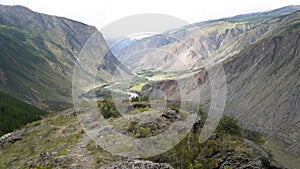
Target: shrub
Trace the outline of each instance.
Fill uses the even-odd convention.
[[[221,136],[225,134],[237,135],[240,136],[241,134],[241,129],[239,125],[238,124],[237,120],[230,116],[226,115],[222,117],[220,121],[216,131],[219,136],[221,135]]]
[[[244,129],[242,133],[244,138],[254,141],[254,142],[259,144],[263,144],[264,142],[262,138],[262,135],[260,133],[253,131]]]
[[[151,131],[150,133],[151,129],[149,128],[139,127],[136,131],[137,134],[140,134],[140,137],[144,138],[150,136],[151,135]]]
[[[146,96],[141,96],[143,97],[135,96],[137,97],[133,97],[131,100],[131,102],[138,102],[142,101],[149,102],[149,98]]]
[[[98,101],[98,106],[100,111],[104,117],[105,118],[112,118],[119,117],[121,116],[117,109],[116,109],[112,99],[110,98],[105,98],[102,100]]]

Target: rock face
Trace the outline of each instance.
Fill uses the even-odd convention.
[[[24,132],[24,129],[20,130],[18,130],[14,132],[10,133],[8,133],[0,137],[0,148],[4,147],[7,144],[11,144],[23,138],[22,137],[22,136]]]
[[[299,112],[300,108],[300,102],[299,98],[300,88],[300,71],[299,66],[300,60],[299,49],[300,29],[293,31],[289,31],[269,38],[256,45],[246,52],[231,60],[224,64],[227,77],[228,94],[225,112],[236,116],[244,127],[253,130],[259,131],[265,134],[273,135],[281,139],[290,144],[298,143],[300,138],[299,125],[300,116]],[[300,148],[292,150],[300,153]],[[300,12],[296,15],[300,18]]]
[[[162,117],[163,117],[170,120],[171,121],[173,121],[177,118],[178,114],[175,110],[165,110],[164,112],[163,110]]]
[[[236,154],[233,152],[227,152],[225,155],[218,159],[218,167],[216,168],[224,169],[228,167],[235,168],[247,168],[267,169],[271,168],[274,169],[284,169],[284,167],[282,167],[277,164],[270,164],[269,159],[261,156],[257,156],[256,158],[251,158],[246,155],[248,154]]]
[[[175,100],[181,96],[180,93],[180,91],[177,83],[176,80],[164,80],[166,81],[152,82],[151,82],[143,86],[142,90],[142,94],[147,96],[150,93],[154,90],[156,89],[164,91],[168,100]]]
[[[43,153],[41,153],[35,162],[31,162],[30,167],[31,168],[38,167],[46,167],[50,166],[54,168],[57,168],[62,167],[66,165],[70,162],[70,158],[66,156],[53,157],[51,153],[47,152]]]
[[[224,158],[219,161],[220,163],[219,168],[224,169],[227,167],[236,168],[252,168],[263,169],[267,169],[271,166],[267,166],[263,163],[265,163],[264,159],[259,158],[259,157],[254,159],[250,159],[246,156],[241,155],[237,155],[229,153]],[[277,167],[273,167],[271,168],[277,169]]]
[[[150,161],[147,161],[139,160],[130,159],[122,162],[120,162],[111,166],[105,167],[101,167],[101,169],[122,169],[126,168],[135,169],[174,169],[169,164],[163,163],[154,163]]]

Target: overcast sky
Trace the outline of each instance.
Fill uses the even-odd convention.
[[[190,23],[219,18],[237,15],[246,13],[263,11],[277,8],[289,5],[300,5],[300,0],[222,0],[147,0],[86,0],[82,1],[78,0],[0,0],[0,4],[11,5],[23,5],[35,11],[48,14],[66,17],[75,20],[83,22],[87,24],[95,26],[100,30],[107,25],[117,20],[127,16],[143,13],[158,13],[171,15],[182,19]]]

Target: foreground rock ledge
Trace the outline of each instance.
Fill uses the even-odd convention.
[[[132,159],[128,159],[128,160],[120,162],[115,163],[109,166],[101,167],[101,169],[122,169],[126,168],[135,169],[173,169],[173,167],[166,163],[154,163],[150,161],[138,160]]]

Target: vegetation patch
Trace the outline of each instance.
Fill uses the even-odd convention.
[[[22,127],[31,122],[39,120],[48,113],[33,106],[25,103],[14,98],[2,92],[0,92],[0,136],[13,131]],[[31,125],[39,125],[39,121],[35,123]]]
[[[140,92],[141,91],[143,86],[148,83],[138,83],[136,84],[129,89],[129,90],[134,91]]]

